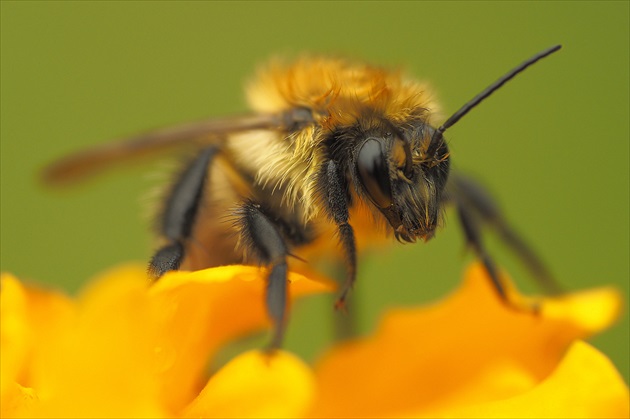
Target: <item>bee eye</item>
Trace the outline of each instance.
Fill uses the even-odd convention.
[[[374,203],[381,208],[386,208],[392,206],[392,197],[388,165],[383,153],[381,145],[379,141],[375,139],[368,139],[362,146],[358,154],[357,165],[360,180],[363,186]]]

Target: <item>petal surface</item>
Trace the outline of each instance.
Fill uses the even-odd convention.
[[[163,339],[157,347],[163,360],[160,370],[161,394],[171,410],[178,411],[196,395],[205,381],[204,372],[208,362],[220,347],[236,338],[271,326],[264,303],[266,270],[251,266],[233,265],[192,272],[173,272],[164,276],[151,290],[153,301],[160,307],[158,317],[154,320],[159,324]],[[289,293],[291,297],[332,290],[330,284],[311,281],[296,273],[290,273],[288,278],[290,282]]]
[[[57,331],[45,350],[32,366],[34,371],[32,385],[38,397],[29,415],[35,417],[159,417],[166,415],[158,396],[158,389],[155,373],[154,343],[159,333],[153,321],[157,313],[147,297],[147,284],[144,268],[134,265],[112,269],[99,277],[83,290],[76,303],[77,312],[73,322],[66,327]]]
[[[74,318],[74,306],[70,299],[56,292],[42,290],[23,284],[11,274],[3,273],[0,279],[1,289],[0,300],[0,395],[2,416],[15,416],[28,407],[32,405],[32,401],[38,398],[31,386],[36,378],[36,367],[43,352],[46,351],[58,332],[68,326]]]
[[[324,356],[316,367],[319,395],[311,415],[315,417],[388,417],[409,414],[433,416],[454,406],[467,406],[512,397],[530,390],[554,369],[573,340],[588,336],[612,323],[619,312],[621,298],[615,290],[605,289],[573,294],[557,299],[542,299],[540,313],[510,308],[499,299],[481,265],[475,264],[468,269],[463,284],[453,295],[434,305],[420,308],[393,310],[387,313],[373,336],[346,344],[334,349]],[[520,299],[525,307],[530,303],[509,285],[513,299]]]
[[[271,418],[289,418],[302,417],[312,402],[314,395],[314,377],[309,367],[297,357],[287,352],[277,351],[272,355],[258,351],[250,351],[239,356],[228,363],[211,378],[196,400],[184,412],[183,417],[223,417],[252,418],[256,417]]]
[[[176,415],[198,395],[207,379],[205,367],[219,347],[235,337],[269,326],[264,306],[265,270],[246,266],[229,266],[194,272],[178,272],[167,274],[151,287],[144,266],[128,265],[109,270],[92,281],[73,303],[65,297],[61,299],[72,308],[62,322],[57,321],[56,294],[27,289],[13,277],[3,278],[2,315],[3,408],[9,405],[11,412],[3,410],[3,416],[44,417],[166,417]],[[290,274],[290,295],[297,295],[328,290],[330,286],[307,280],[299,274]]]
[[[479,418],[628,418],[630,414],[630,395],[627,386],[618,372],[608,358],[584,341],[576,341],[553,373],[530,391],[512,398],[452,411],[446,413],[445,417]]]

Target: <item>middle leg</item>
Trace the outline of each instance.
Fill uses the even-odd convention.
[[[253,201],[246,201],[237,210],[238,224],[240,228],[240,235],[241,243],[245,252],[253,254],[258,260],[269,267],[270,271],[267,279],[266,298],[266,305],[268,313],[273,323],[273,334],[269,349],[276,349],[281,346],[286,325],[287,313],[287,275],[288,271],[287,260],[289,253],[285,239],[281,235],[278,223],[261,205]]]

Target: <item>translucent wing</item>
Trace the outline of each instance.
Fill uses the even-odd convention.
[[[282,131],[291,131],[313,122],[312,116],[309,110],[303,109],[295,109],[275,114],[258,114],[235,117],[204,120],[188,123],[173,127],[149,132],[128,138],[93,147],[62,158],[54,162],[45,168],[42,173],[43,180],[50,185],[65,185],[80,181],[113,167],[139,158],[190,145],[200,145],[220,141],[226,134],[261,129],[266,129]]]

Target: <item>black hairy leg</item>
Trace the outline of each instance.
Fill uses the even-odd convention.
[[[158,250],[150,261],[148,270],[151,277],[157,279],[168,271],[179,269],[185,255],[185,244],[191,237],[193,227],[203,199],[203,195],[208,179],[208,170],[214,158],[220,150],[214,146],[205,149],[186,167],[174,185],[169,195],[161,217],[159,226],[160,232],[169,242]]]
[[[537,303],[530,303],[520,299],[515,299],[513,294],[505,285],[492,258],[490,256],[483,245],[480,230],[479,220],[470,208],[457,202],[457,212],[468,244],[482,263],[491,280],[494,287],[502,301],[509,307],[516,310],[524,312],[535,313],[539,313],[539,307]]]
[[[319,181],[319,186],[325,201],[325,208],[328,216],[334,222],[338,229],[339,239],[345,255],[346,273],[346,279],[336,303],[336,308],[344,308],[346,299],[356,280],[357,272],[357,266],[356,243],[353,229],[349,222],[348,196],[345,185],[344,179],[339,170],[338,166],[332,159],[323,165]]]
[[[258,204],[253,201],[246,201],[237,210],[237,223],[240,229],[241,243],[244,247],[244,251],[256,257],[262,264],[267,265],[270,269],[267,280],[266,297],[266,307],[274,327],[272,339],[270,345],[271,350],[281,347],[286,325],[287,313],[287,275],[288,271],[287,260],[289,253],[285,239],[281,235],[278,221],[268,213]]]
[[[495,231],[501,239],[521,261],[544,290],[549,293],[556,294],[561,292],[561,288],[555,280],[544,264],[536,254],[508,223],[495,202],[485,188],[470,178],[462,176],[453,176],[451,180],[452,184],[452,192],[459,208],[464,207],[469,214],[465,215],[466,218],[474,218],[477,223],[487,225]],[[464,222],[460,213],[460,219]],[[474,221],[470,220],[469,224]]]
[[[504,285],[499,275],[496,265],[483,246],[478,219],[475,218],[470,208],[457,202],[457,212],[468,246],[470,246],[478,258],[480,259],[492,281],[494,287],[502,300],[509,302],[507,293]]]

